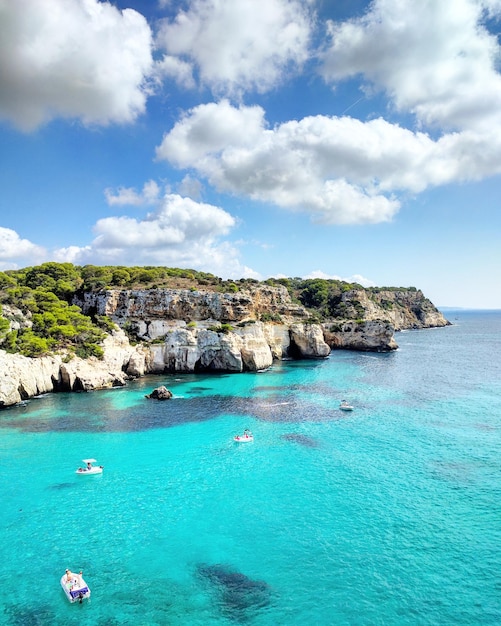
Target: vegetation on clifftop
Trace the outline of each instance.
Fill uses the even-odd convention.
[[[343,295],[350,291],[365,291],[370,297],[381,291],[395,291],[397,288],[364,288],[356,283],[349,283],[338,280],[290,278],[269,279],[261,283],[254,279],[244,279],[225,281],[209,273],[186,269],[148,266],[144,267],[108,266],[75,266],[70,263],[48,262],[38,266],[0,272],[0,347],[9,352],[17,352],[31,357],[62,351],[85,358],[92,355],[102,357],[101,342],[113,325],[109,318],[85,316],[72,302],[75,296],[82,293],[114,288],[125,289],[150,289],[159,288],[196,290],[200,289],[226,293],[232,293],[260,284],[285,287],[294,302],[301,304],[310,311],[312,320],[318,321],[336,318],[362,318],[365,310],[354,297],[347,302]],[[417,290],[412,287],[397,289],[408,292]],[[12,330],[7,319],[16,322]],[[394,305],[388,300],[387,307]]]

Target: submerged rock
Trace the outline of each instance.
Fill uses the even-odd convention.
[[[287,433],[283,434],[281,438],[287,441],[297,443],[305,447],[312,448],[319,448],[319,442],[315,439],[306,435],[298,433]]]
[[[250,609],[256,609],[267,606],[270,602],[271,596],[271,589],[265,581],[251,579],[242,573],[234,570],[224,565],[216,564],[214,565],[200,565],[197,569],[199,575],[210,582],[220,595],[223,611],[229,614],[233,618],[238,619],[242,618],[244,613]]]

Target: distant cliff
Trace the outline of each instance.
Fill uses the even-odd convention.
[[[331,318],[319,319],[312,310],[293,302],[286,286],[259,284],[247,286],[233,293],[183,289],[111,290],[84,293],[75,302],[87,316],[107,316],[134,339],[146,343],[151,357],[147,371],[190,371],[215,370],[238,371],[269,368],[274,358],[319,358],[327,356],[332,349],[349,349],[371,351],[389,351],[398,348],[394,338],[394,330],[427,328],[448,325],[448,321],[419,290],[391,290],[369,291],[362,288],[343,291],[330,300]]]
[[[173,321],[194,322],[209,321],[232,324],[261,321],[289,324],[295,322],[305,322],[315,316],[315,310],[293,302],[287,289],[282,285],[251,284],[232,293],[224,293],[199,289],[115,289],[86,292],[74,298],[73,303],[78,305],[84,314],[106,316],[122,327],[127,326],[136,333],[138,338],[154,339],[161,335],[163,326]],[[397,330],[427,328],[445,326],[450,324],[421,291],[416,289],[368,290],[362,288],[345,290],[331,300],[330,316],[322,322],[335,322],[359,320],[388,322]]]
[[[345,317],[351,319],[361,318],[368,321],[379,320],[384,320],[392,324],[396,331],[411,329],[420,329],[446,326],[450,324],[433,304],[420,290],[412,289],[354,289],[343,292],[339,297],[339,302],[334,308],[334,313],[341,318]]]
[[[63,346],[52,353],[35,358],[0,350],[0,406],[6,406],[48,391],[87,390],[127,384],[127,379],[151,373],[219,371],[235,372],[263,370],[271,366],[274,360],[286,358],[301,359],[326,358],[334,348],[370,351],[391,351],[397,348],[394,331],[444,326],[449,323],[420,290],[412,289],[368,289],[335,281],[305,281],[292,283],[287,280],[286,284],[246,281],[240,284],[230,283],[225,291],[219,286],[180,288],[141,288],[75,289],[64,311],[71,311],[77,327],[84,322],[84,331],[87,337],[92,319],[100,321],[100,329],[95,330],[95,341],[101,337],[99,346],[89,355]],[[22,299],[3,305],[3,324],[7,339],[25,337],[34,342],[33,330],[54,322],[57,298],[39,290],[33,292],[38,309],[29,310],[23,303],[28,300],[24,290]],[[45,318],[37,312],[46,301],[52,312]]]

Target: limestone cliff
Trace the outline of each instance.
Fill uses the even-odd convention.
[[[212,371],[238,372],[263,370],[271,366],[274,359],[293,358],[326,358],[332,349],[387,351],[397,349],[393,331],[408,328],[424,328],[449,324],[419,290],[374,290],[354,289],[340,293],[338,298],[331,299],[332,319],[313,321],[312,312],[293,302],[286,287],[257,284],[229,293],[197,289],[150,289],[136,290],[114,289],[86,292],[73,300],[87,316],[106,316],[118,326],[103,342],[104,355],[102,359],[92,358],[84,360],[65,353],[49,357],[29,358],[0,351],[0,406],[7,406],[48,391],[69,391],[98,389],[126,384],[127,379],[150,373]],[[4,313],[12,327],[32,324],[30,319],[22,320],[18,309],[4,309]]]
[[[333,322],[323,324],[323,329],[325,341],[329,345],[331,349],[341,348],[362,351],[370,351],[385,352],[395,350],[398,346],[394,338],[394,326],[389,322],[378,320],[359,321],[353,320],[340,323]]]
[[[309,315],[305,308],[293,303],[285,287],[278,286],[257,285],[234,293],[222,293],[213,291],[178,289],[110,290],[85,293],[73,301],[80,306],[85,314],[106,315],[121,326],[128,324],[130,330],[133,325],[138,336],[153,339],[164,334],[164,329],[168,329],[168,322],[172,320],[195,321],[212,320],[221,324],[241,322],[247,320],[260,320],[262,316],[280,318],[286,322],[295,319],[306,319]]]
[[[420,290],[372,290],[356,289],[340,292],[337,300],[333,299],[332,319],[319,323],[308,323],[310,314],[303,306],[293,303],[286,287],[259,284],[231,293],[197,290],[152,289],[144,290],[112,290],[87,293],[77,302],[85,314],[106,315],[138,340],[148,342],[151,359],[150,372],[217,370],[236,371],[264,369],[274,360],[286,357],[313,358],[328,356],[330,349],[351,349],[369,351],[388,351],[398,348],[394,338],[395,330],[441,326],[449,323]]]
[[[48,357],[30,358],[17,354],[9,354],[0,349],[0,407],[12,405],[44,393],[59,391],[87,391],[125,385],[128,378],[144,375],[147,371],[147,353],[142,346],[131,346],[123,331],[116,330],[104,340],[104,359],[92,357],[88,359],[58,355]]]
[[[350,320],[361,319],[368,321],[383,320],[390,323],[396,331],[408,329],[419,329],[445,326],[450,324],[420,290],[412,289],[373,289],[369,290],[353,289],[340,294],[333,310],[335,318]]]

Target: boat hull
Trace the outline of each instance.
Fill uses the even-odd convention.
[[[80,575],[76,576],[72,581],[66,581],[66,574],[62,575],[60,582],[63,590],[70,603],[81,602],[85,599],[89,599],[91,593],[88,586]]]
[[[83,468],[78,468],[75,473],[79,475],[89,475],[102,474],[103,470],[103,468],[99,467],[92,467],[91,469]]]

